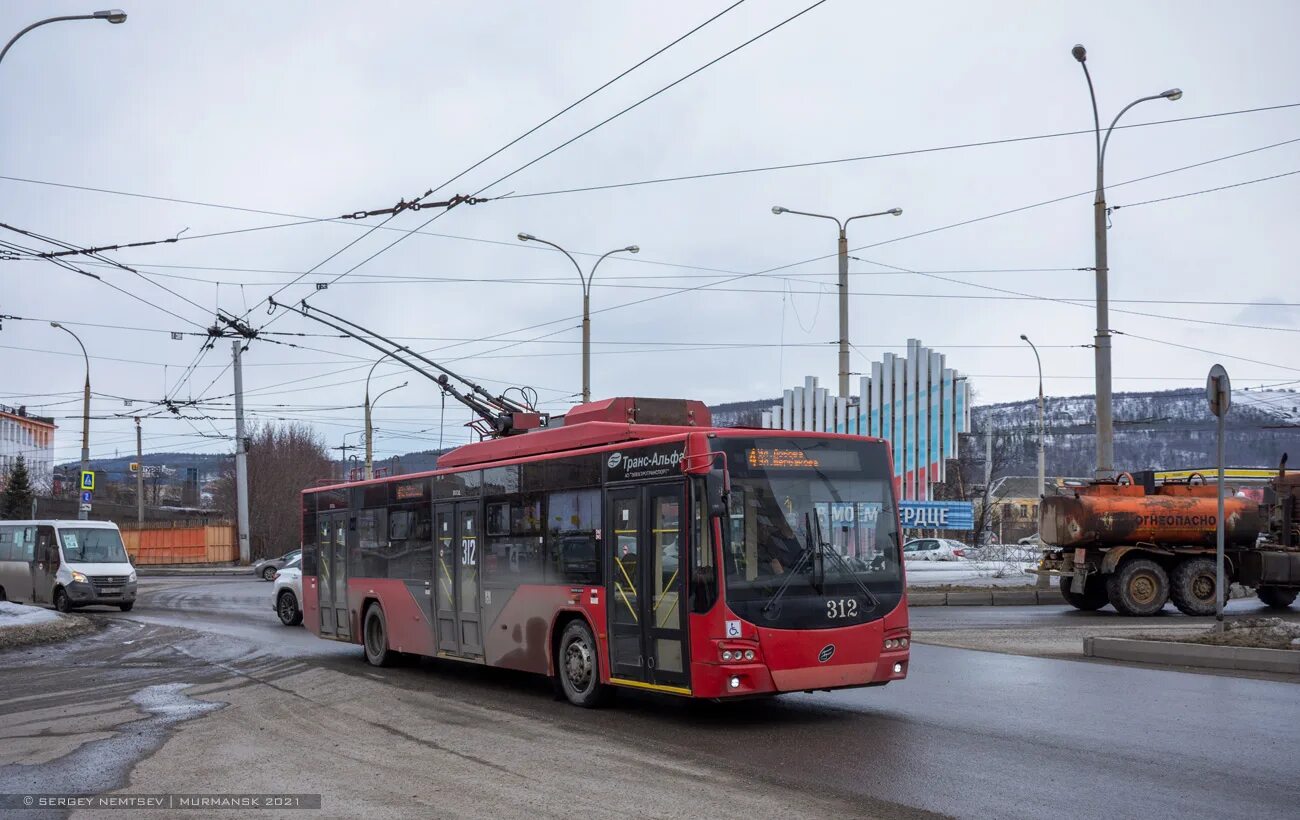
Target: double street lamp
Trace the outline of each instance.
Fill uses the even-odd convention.
[[[83,473],[89,470],[89,449],[88,445],[90,402],[91,393],[90,386],[90,368],[88,355],[83,343],[75,333],[65,326],[57,322],[50,322],[51,327],[65,331],[75,339],[81,349],[85,363],[85,376],[83,396],[83,420],[81,458],[81,469]],[[80,504],[78,515],[79,520],[86,520],[89,516],[84,504]]]
[[[838,243],[839,329],[839,364],[838,393],[840,397],[849,398],[850,359],[849,354],[848,279],[848,248],[846,231],[849,223],[857,219],[886,215],[898,216],[902,214],[902,208],[893,208],[889,210],[852,216],[842,221],[838,217],[794,210],[779,206],[773,206],[772,213],[778,215],[788,213],[836,221],[839,230]]]
[[[1121,109],[1103,135],[1093,84],[1086,62],[1087,56],[1084,46],[1075,44],[1071,52],[1082,67],[1087,80],[1094,116],[1096,144],[1096,187],[1094,205],[1094,223],[1097,327],[1095,342],[1097,440],[1097,455],[1096,477],[1100,479],[1110,479],[1115,477],[1112,405],[1111,339],[1108,321],[1108,275],[1104,170],[1105,153],[1111,133],[1121,117],[1130,109],[1143,102],[1160,99],[1175,101],[1182,97],[1183,92],[1177,88],[1137,99]]]
[[[582,284],[583,296],[582,341],[582,403],[588,403],[591,397],[590,384],[590,290],[596,269],[606,257],[619,253],[639,253],[639,246],[632,245],[610,251],[600,256],[592,266],[590,272],[584,275],[582,268],[573,256],[561,246],[527,233],[518,233],[517,238],[522,242],[536,241],[561,251],[573,263]]]
[[[125,22],[128,14],[119,9],[113,9],[94,12],[90,14],[62,16],[53,17],[41,20],[26,27],[11,38],[0,53],[0,62],[17,40],[35,28],[55,22],[81,20],[95,20],[100,19],[105,20],[112,24],[119,24]]]

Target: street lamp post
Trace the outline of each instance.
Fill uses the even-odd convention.
[[[839,396],[847,399],[849,394],[850,359],[849,352],[848,269],[848,246],[846,233],[848,224],[856,219],[887,215],[899,216],[903,213],[901,207],[879,212],[856,215],[842,221],[833,216],[799,211],[775,205],[771,211],[777,215],[788,213],[832,220],[836,222],[839,230],[838,237],[839,334],[839,359],[838,392]]]
[[[590,382],[590,288],[597,267],[606,257],[620,252],[639,253],[639,246],[632,245],[607,252],[598,258],[588,274],[584,275],[580,265],[568,251],[556,244],[527,233],[518,233],[517,238],[522,242],[535,241],[550,246],[564,253],[573,264],[579,275],[583,291],[582,350],[582,401],[587,404],[591,399]]]
[[[1108,274],[1104,172],[1105,152],[1111,133],[1121,117],[1130,109],[1143,102],[1158,99],[1179,100],[1183,92],[1177,88],[1137,99],[1121,109],[1103,135],[1093,84],[1086,63],[1086,49],[1081,45],[1074,45],[1072,54],[1082,67],[1087,81],[1094,115],[1096,150],[1096,187],[1094,205],[1094,227],[1097,325],[1095,340],[1096,400],[1097,432],[1097,456],[1096,477],[1100,479],[1115,478],[1112,406],[1111,339],[1108,323]]]
[[[114,24],[119,24],[125,22],[128,14],[119,9],[113,9],[94,12],[90,14],[79,15],[59,16],[44,19],[30,25],[23,29],[11,38],[0,53],[0,62],[17,40],[35,28],[55,22],[65,21],[102,19]]]
[[[1032,349],[1036,359],[1038,371],[1038,458],[1037,493],[1040,499],[1045,495],[1045,408],[1041,359],[1035,345],[1025,334],[1021,334],[1020,339],[1026,342]]]
[[[73,337],[77,342],[82,351],[86,369],[83,394],[83,420],[81,458],[81,472],[89,471],[89,450],[88,441],[89,437],[90,391],[90,369],[88,355],[83,343],[75,333],[65,326],[57,322],[50,322],[51,327],[63,330]],[[84,504],[79,504],[78,520],[86,520],[90,516]]]
[[[388,393],[406,387],[409,382],[403,382],[402,384],[395,386],[381,392],[372,402],[369,397],[368,383],[367,386],[365,416],[365,452],[364,475],[366,479],[373,479],[373,451],[372,444],[373,430],[371,420],[371,411],[378,400]]]

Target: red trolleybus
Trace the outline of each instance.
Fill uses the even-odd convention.
[[[362,644],[367,662],[382,666],[403,652],[549,675],[573,704],[592,707],[618,686],[685,696],[721,698],[882,685],[907,675],[909,632],[889,445],[877,439],[826,433],[711,428],[708,409],[700,402],[621,398],[583,405],[569,412],[560,426],[467,445],[442,456],[433,472],[314,488],[303,491],[303,590],[305,622],[319,637]]]

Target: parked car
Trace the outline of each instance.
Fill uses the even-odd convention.
[[[287,626],[298,626],[303,622],[301,570],[301,559],[299,555],[274,573],[273,600],[274,608],[282,623]]]
[[[1038,547],[1043,546],[1039,532],[1034,534],[1018,539],[1017,544],[1023,546]]]
[[[252,571],[256,575],[267,581],[273,580],[275,572],[293,560],[301,556],[301,548],[285,554],[277,558],[262,559],[252,564]]]
[[[916,539],[905,543],[903,550],[904,560],[947,561],[954,561],[966,557],[966,545],[958,541],[947,539]]]

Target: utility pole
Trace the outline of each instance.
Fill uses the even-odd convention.
[[[1112,406],[1112,369],[1111,332],[1108,322],[1108,275],[1107,220],[1109,212],[1105,198],[1104,169],[1105,152],[1112,132],[1121,117],[1131,108],[1143,102],[1159,99],[1178,101],[1184,92],[1177,88],[1137,99],[1121,109],[1103,135],[1095,92],[1087,63],[1087,53],[1084,45],[1076,44],[1071,53],[1084,71],[1094,115],[1096,158],[1096,182],[1093,219],[1096,290],[1096,334],[1094,343],[1097,441],[1095,477],[1102,480],[1114,480],[1116,473],[1114,466],[1114,440]]]
[[[246,566],[250,561],[249,507],[248,490],[247,445],[245,430],[241,358],[243,339],[234,339],[233,344],[233,361],[236,439],[236,474],[237,520],[240,563]]]
[[[993,467],[992,454],[993,435],[992,430],[992,423],[990,418],[989,428],[986,432],[985,437],[984,479],[983,522],[983,529],[977,535],[977,545],[979,539],[983,537],[983,532],[990,530],[990,517],[992,512],[990,508],[992,468]]]
[[[582,347],[582,403],[589,403],[591,399],[590,376],[590,344],[591,340],[590,297],[591,285],[596,269],[605,258],[613,254],[626,252],[634,254],[639,253],[639,246],[632,245],[605,253],[596,260],[589,273],[584,275],[581,267],[576,260],[567,250],[556,244],[527,233],[518,233],[517,238],[522,242],[534,241],[547,245],[564,253],[574,265],[579,275],[583,292]]]
[[[142,459],[142,430],[140,417],[136,415],[135,420],[137,447],[137,463],[136,478],[137,500],[137,520],[141,525],[144,521],[144,500],[143,483],[144,467]]]
[[[902,208],[895,208],[880,212],[855,215],[843,220],[833,216],[789,209],[782,206],[774,206],[771,210],[776,216],[787,213],[831,220],[837,224],[838,230],[837,254],[838,258],[839,324],[838,359],[839,368],[838,379],[838,396],[849,399],[850,362],[849,321],[848,247],[847,230],[849,223],[856,219],[887,215],[898,216],[902,214]]]

